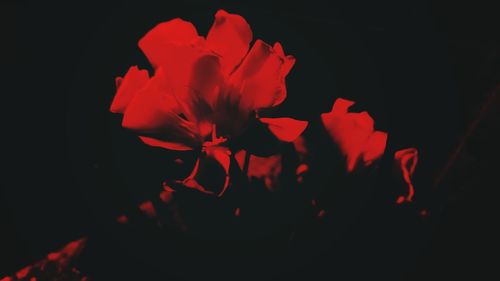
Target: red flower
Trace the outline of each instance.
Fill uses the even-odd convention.
[[[273,47],[258,39],[249,50],[252,34],[250,27],[243,17],[220,10],[215,14],[215,21],[206,38],[199,36],[194,26],[189,22],[177,18],[160,24],[148,32],[139,42],[139,46],[154,67],[156,73],[150,78],[147,70],[140,70],[135,66],[131,67],[123,78],[117,78],[118,89],[110,109],[113,113],[123,113],[122,126],[137,133],[142,141],[147,144],[172,150],[186,150],[201,149],[206,157],[214,158],[228,173],[230,152],[225,148],[209,148],[223,146],[229,139],[240,136],[244,131],[251,118],[255,118],[266,126],[275,137],[282,141],[290,142],[300,135],[307,125],[306,121],[300,121],[289,118],[257,118],[256,112],[262,109],[278,106],[286,97],[285,78],[296,61],[292,56],[285,54],[280,44],[276,42]],[[194,180],[196,172],[188,178]],[[197,185],[191,182],[191,186],[200,189]]]
[[[323,124],[333,141],[338,145],[341,152],[346,158],[346,164],[348,172],[352,172],[360,161],[364,166],[368,166],[383,155],[386,145],[387,137],[387,133],[374,130],[374,121],[367,112],[355,113],[348,112],[348,110],[355,102],[340,98],[335,101],[331,112],[322,114],[321,117]]]

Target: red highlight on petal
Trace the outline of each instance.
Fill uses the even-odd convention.
[[[26,277],[28,275],[32,268],[32,266],[27,266],[17,272],[16,275],[16,276],[18,279],[22,279]]]
[[[300,184],[301,183],[304,181],[303,175],[309,170],[309,166],[306,164],[301,164],[296,168],[296,172],[297,180]]]
[[[260,118],[259,120],[263,123],[267,125],[270,131],[280,140],[284,142],[292,142],[298,138],[303,132],[306,128],[308,124],[308,121],[303,121],[297,120],[290,118]]]
[[[156,217],[156,211],[152,202],[150,201],[145,201],[139,205],[139,209],[145,214],[150,217]]]
[[[173,191],[163,190],[160,194],[160,198],[162,202],[166,203],[170,203],[172,201],[173,197]]]
[[[53,252],[55,253],[50,253],[47,255],[47,259],[50,261],[54,261],[59,259],[61,255],[61,253],[57,252]]]
[[[137,66],[132,66],[123,78],[119,77],[116,80],[117,91],[110,108],[110,111],[114,113],[124,113],[127,107],[130,102],[138,92],[140,90],[146,85],[149,79],[149,75],[147,70],[139,70]]]
[[[215,20],[207,36],[207,46],[222,58],[221,60],[223,71],[228,76],[232,71],[241,61],[247,52],[253,35],[250,27],[244,18],[238,15],[228,13],[223,10],[219,10],[215,16]]]
[[[308,165],[304,164],[300,164],[297,168],[296,170],[296,174],[299,175],[301,175],[308,171],[309,169]]]
[[[128,223],[128,217],[126,215],[122,215],[117,218],[117,222],[121,224],[125,224]]]

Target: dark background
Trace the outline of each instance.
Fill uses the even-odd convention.
[[[473,279],[499,274],[494,270],[496,214],[499,208],[492,193],[497,186],[498,160],[499,99],[494,90],[499,82],[499,57],[498,26],[493,5],[414,1],[365,1],[333,2],[308,1],[298,4],[263,1],[232,3],[228,1],[160,1],[153,4],[112,1],[96,4],[88,2],[50,2],[20,3],[16,10],[14,50],[4,52],[5,62],[14,75],[14,92],[5,95],[20,98],[12,105],[4,104],[5,123],[15,125],[3,135],[16,145],[7,147],[7,176],[0,193],[2,221],[0,261],[0,276],[14,271],[41,258],[48,252],[82,236],[98,237],[91,251],[95,256],[83,258],[82,267],[104,275],[122,268],[118,276],[126,276],[129,268],[121,259],[107,269],[101,264],[120,258],[112,254],[117,249],[108,249],[106,219],[128,209],[126,197],[134,188],[133,176],[125,176],[118,185],[108,172],[118,173],[127,147],[116,147],[114,127],[119,123],[106,111],[114,93],[113,77],[124,73],[130,65],[148,66],[136,45],[137,40],[156,23],[178,16],[193,22],[201,34],[206,34],[217,9],[222,8],[245,17],[253,28],[254,36],[268,42],[280,41],[287,52],[296,56],[298,61],[288,79],[289,96],[280,113],[306,119],[329,110],[334,99],[340,96],[357,100],[360,108],[369,110],[379,129],[386,130],[390,135],[389,151],[411,146],[418,147],[421,153],[415,205],[395,210],[404,214],[382,221],[372,220],[374,215],[361,216],[357,236],[348,241],[356,244],[346,257],[345,267],[340,274],[324,260],[297,270],[295,277],[303,279],[331,275],[343,280],[360,276],[402,280]],[[414,218],[405,223],[400,220],[422,208],[430,208],[431,214],[426,222]],[[150,196],[147,188],[133,194],[139,201]],[[162,172],[153,170],[136,174],[136,180]],[[135,156],[155,154],[145,148],[134,152]],[[146,161],[127,168],[133,171],[147,165]],[[446,175],[434,186],[441,172]],[[138,271],[148,267],[135,264]],[[149,272],[146,281],[157,273]],[[124,194],[118,192],[123,183]],[[95,261],[94,270],[89,260]]]

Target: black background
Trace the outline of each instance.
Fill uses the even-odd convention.
[[[192,21],[202,35],[208,31],[215,11],[220,8],[243,15],[253,28],[254,36],[268,42],[281,41],[287,53],[295,55],[298,61],[288,79],[289,97],[281,109],[281,114],[307,119],[329,110],[334,98],[341,96],[359,101],[359,107],[370,111],[380,129],[387,131],[391,139],[388,146],[391,151],[412,145],[421,150],[418,185],[422,194],[415,205],[402,211],[410,213],[422,207],[432,208],[430,220],[424,224],[416,219],[402,224],[397,216],[377,224],[367,215],[356,230],[367,230],[349,241],[364,240],[346,259],[347,268],[336,274],[334,265],[328,270],[328,260],[305,266],[294,275],[301,279],[333,276],[341,279],[368,277],[405,280],[466,279],[495,274],[494,230],[498,220],[494,215],[498,208],[493,195],[498,151],[498,98],[488,98],[498,81],[499,59],[498,29],[495,23],[495,7],[489,5],[415,1],[368,1],[330,2],[308,1],[298,4],[263,1],[236,3],[228,1],[159,1],[155,3],[111,1],[105,3],[76,2],[21,3],[16,10],[15,50],[5,55],[5,61],[13,67],[15,91],[16,103],[4,104],[5,123],[15,125],[3,135],[15,144],[5,161],[9,169],[1,191],[2,225],[0,275],[10,273],[41,258],[48,252],[83,235],[106,237],[105,217],[111,217],[128,208],[114,186],[102,191],[104,183],[114,180],[106,173],[116,168],[127,147],[111,148],[115,134],[112,129],[118,122],[106,111],[114,93],[114,77],[123,74],[130,64],[148,65],[136,46],[137,40],[156,23],[177,17]],[[434,189],[433,181],[480,112],[484,113],[454,164],[441,184]],[[95,254],[95,257],[84,257],[83,268],[93,267],[87,260],[103,263],[118,257]],[[120,261],[107,269],[121,276],[127,276],[129,266]],[[372,233],[373,229],[385,228],[387,233],[401,228],[405,237],[393,238],[394,232],[382,240],[383,231]],[[107,237],[97,241],[93,251],[98,252],[108,246]],[[94,273],[109,274],[103,266],[94,266]],[[149,195],[147,189],[134,195],[141,200]],[[161,172],[153,170],[139,173],[136,178]],[[384,243],[394,238],[395,244],[384,250]],[[151,280],[156,273],[151,271],[143,280]],[[145,149],[131,153],[153,155]],[[135,163],[130,172],[146,163]],[[393,250],[407,247],[406,254]],[[195,272],[201,260],[192,263]],[[136,272],[148,267],[136,265]],[[387,225],[393,219],[398,223]]]

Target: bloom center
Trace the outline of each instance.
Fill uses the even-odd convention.
[[[218,137],[217,135],[216,124],[212,124],[211,136],[211,140],[207,141],[204,142],[202,146],[202,151],[206,151],[206,149],[207,149],[214,146],[218,146],[226,142],[227,140],[227,138],[223,137]]]

